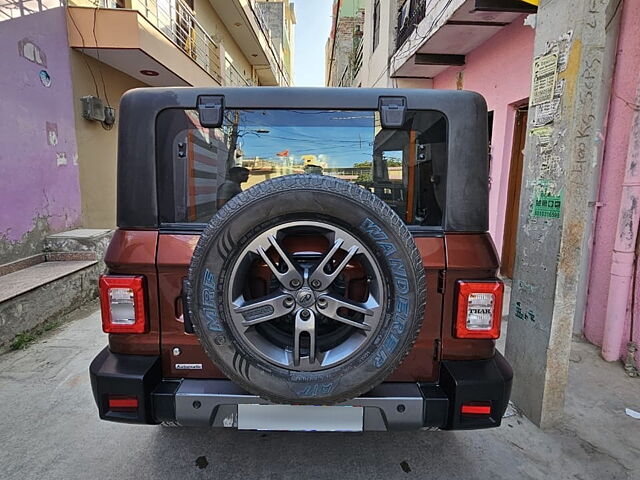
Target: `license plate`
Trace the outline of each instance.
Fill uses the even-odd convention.
[[[296,431],[363,431],[363,407],[341,406],[275,405],[246,404],[238,404],[238,429],[244,430]]]

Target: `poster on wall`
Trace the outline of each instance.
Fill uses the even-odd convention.
[[[532,85],[530,99],[530,105],[535,106],[553,100],[557,78],[558,68],[558,50],[555,49],[549,53],[538,57],[534,59],[532,77]]]

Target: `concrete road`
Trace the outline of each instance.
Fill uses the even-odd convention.
[[[100,330],[100,318],[95,305],[24,351],[10,352],[0,356],[0,479],[187,479],[196,478],[291,479],[340,478],[373,479],[411,478],[436,479],[640,479],[640,421],[624,415],[624,407],[640,408],[640,381],[625,377],[620,366],[602,363],[592,345],[574,343],[566,426],[560,429],[544,433],[518,414],[505,419],[502,428],[487,431],[455,432],[366,433],[362,434],[270,433],[123,425],[99,421],[90,390],[87,366],[107,340]],[[616,384],[615,391],[605,393],[599,384]]]

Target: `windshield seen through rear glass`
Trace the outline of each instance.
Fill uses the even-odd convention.
[[[223,127],[210,129],[200,126],[197,111],[172,109],[160,113],[157,124],[160,214],[162,223],[206,223],[216,211],[234,196],[260,182],[283,175],[304,174],[329,175],[354,183],[371,191],[387,203],[408,225],[441,226],[444,203],[446,156],[446,122],[442,113],[431,111],[410,111],[402,129],[382,129],[377,111],[313,110],[287,110],[281,109],[241,110],[225,109]]]

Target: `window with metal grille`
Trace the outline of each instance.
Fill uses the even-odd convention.
[[[375,51],[379,43],[380,33],[380,0],[375,0],[374,4],[373,27],[373,51]]]

